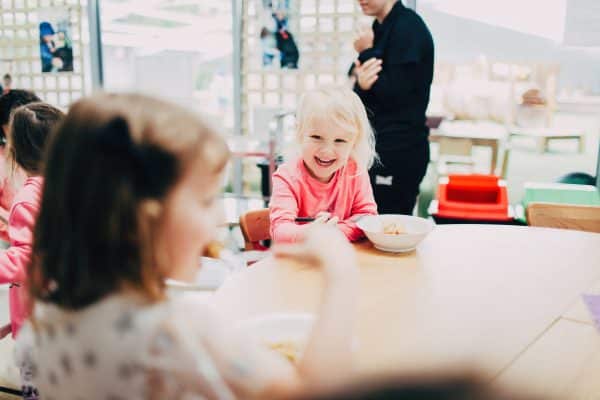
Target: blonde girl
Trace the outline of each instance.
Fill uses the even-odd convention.
[[[355,223],[361,216],[378,213],[369,179],[368,170],[375,160],[374,137],[364,106],[357,95],[346,87],[325,87],[305,93],[299,104],[297,112],[297,140],[300,156],[279,167],[273,177],[273,190],[270,205],[271,235],[275,242],[293,242],[303,239],[308,228],[305,222],[314,219],[316,223],[325,223],[339,228],[351,242],[363,238],[363,233]]]

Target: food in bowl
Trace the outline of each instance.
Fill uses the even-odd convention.
[[[308,341],[311,330],[315,320],[315,315],[307,313],[273,313],[256,316],[242,321],[238,324],[238,329],[254,341],[263,344],[267,348],[277,352],[294,364],[301,358],[305,346]]]
[[[390,222],[386,224],[385,224],[383,228],[383,233],[384,233],[388,235],[399,235],[406,234],[407,232],[403,225],[397,222]]]
[[[301,344],[297,341],[287,340],[285,341],[280,341],[268,343],[267,344],[270,349],[275,351],[283,356],[287,359],[294,364],[298,361],[301,350]]]

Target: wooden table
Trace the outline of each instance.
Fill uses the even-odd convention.
[[[574,139],[578,141],[578,152],[583,153],[585,149],[585,134],[580,130],[575,129],[553,128],[528,128],[514,127],[514,126],[509,129],[509,137],[512,138],[513,136],[528,137],[534,139],[537,143],[538,152],[542,154],[547,151],[550,140],[555,140]]]
[[[404,255],[394,255],[378,252],[367,243],[357,245],[361,276],[361,289],[356,330],[359,344],[356,359],[359,372],[424,370],[477,364],[491,379],[510,384],[526,383],[528,387],[563,398],[576,394],[596,395],[600,399],[600,336],[591,325],[579,303],[580,295],[600,281],[600,235],[573,231],[507,226],[447,225],[437,227],[414,252]],[[227,281],[215,294],[215,304],[230,319],[237,320],[268,312],[316,311],[322,285],[319,272],[265,259]]]

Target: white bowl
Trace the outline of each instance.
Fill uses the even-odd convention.
[[[300,359],[310,336],[310,333],[315,321],[315,316],[311,314],[301,313],[275,313],[259,316],[242,321],[237,325],[240,332],[248,337],[255,342],[270,347],[279,345],[288,346],[291,344],[295,360]],[[288,358],[290,354],[285,354]]]
[[[201,257],[201,267],[198,271],[193,282],[185,282],[172,279],[167,279],[166,282],[168,288],[173,290],[194,291],[213,291],[219,288],[230,274],[232,273],[232,268],[228,263],[223,260],[209,257]]]
[[[386,214],[380,215],[366,216],[360,219],[357,224],[360,229],[363,230],[368,239],[372,242],[375,248],[383,251],[397,253],[408,252],[414,250],[419,243],[430,233],[435,224],[430,220],[418,217],[404,215]],[[403,227],[406,232],[398,235],[390,234],[383,233],[384,226],[390,223],[396,223]]]
[[[293,343],[297,351],[296,359],[300,359],[309,340],[313,326],[316,320],[316,315],[308,313],[270,313],[243,320],[238,323],[236,327],[240,333],[248,337],[252,340],[256,342],[270,347],[274,345],[288,343]],[[352,351],[354,352],[358,347],[358,340],[355,336],[352,341]]]

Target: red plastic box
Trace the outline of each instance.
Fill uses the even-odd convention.
[[[510,215],[507,191],[504,181],[493,175],[451,175],[445,180],[440,182],[438,189],[438,203],[437,212],[433,215],[438,218],[457,220],[488,221],[493,222],[509,222],[514,218]]]

